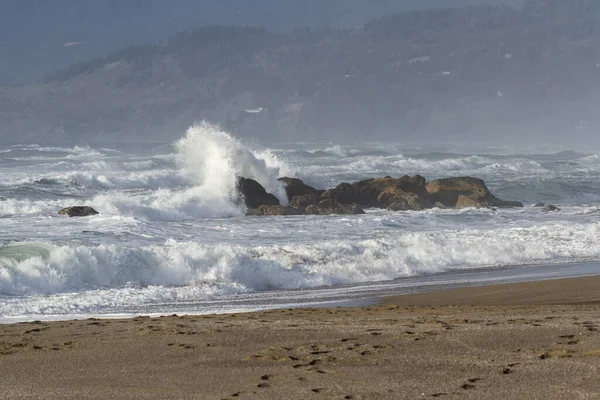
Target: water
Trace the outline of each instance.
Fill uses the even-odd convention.
[[[243,142],[205,123],[190,129],[177,143],[166,145],[55,147],[40,145],[14,145],[0,149],[0,321],[99,315],[124,315],[147,313],[234,311],[362,299],[403,289],[414,279],[424,288],[441,279],[452,285],[579,275],[600,272],[600,159],[597,152],[536,152],[510,149],[444,149],[393,144],[367,144],[352,146],[301,144],[283,144],[265,148]],[[254,178],[285,203],[285,191],[276,177],[292,175],[320,188],[332,187],[340,182],[387,175],[395,176],[420,173],[429,179],[467,175],[483,178],[494,194],[503,199],[524,201],[524,209],[475,209],[396,212],[369,210],[362,216],[244,217],[245,210],[233,200],[236,175]],[[66,218],[56,214],[63,206],[91,205],[101,214],[85,218]],[[533,206],[536,202],[550,202],[562,208],[558,213],[545,213]]]

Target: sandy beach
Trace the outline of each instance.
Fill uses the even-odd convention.
[[[123,320],[97,320],[41,322],[0,325],[0,398],[53,399],[419,399],[423,398],[498,399],[600,399],[600,277],[581,278],[450,290],[386,298],[376,306],[356,308],[291,309],[229,315],[145,317]]]

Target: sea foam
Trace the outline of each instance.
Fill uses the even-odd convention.
[[[161,244],[130,247],[116,243],[93,246],[72,244],[62,245],[39,243],[23,243],[0,247],[0,295],[18,295],[49,294],[83,290],[130,287],[161,286],[197,286],[200,295],[205,287],[219,288],[222,293],[242,293],[275,289],[296,289],[380,281],[454,270],[548,263],[580,262],[600,259],[600,248],[596,242],[600,231],[600,223],[557,223],[533,227],[403,232],[399,229],[388,229],[386,234],[360,239],[291,240],[277,244],[265,244],[207,243],[169,239]]]
[[[92,199],[85,201],[105,215],[118,215],[158,221],[178,221],[190,219],[227,217],[243,215],[246,209],[236,200],[237,194],[235,188],[238,176],[255,179],[284,204],[288,201],[283,184],[277,180],[282,174],[294,176],[294,170],[283,160],[268,149],[252,148],[212,124],[203,123],[190,127],[185,136],[174,144],[174,154],[158,157],[117,162],[88,147],[58,148],[31,147],[37,151],[63,151],[83,159],[77,164],[61,165],[62,173],[51,172],[34,178],[28,173],[17,174],[12,182],[15,192],[27,190],[32,184],[55,185],[63,197],[70,194],[77,200],[69,202],[63,201],[61,206],[83,205],[84,201],[78,199],[92,195]],[[60,209],[60,203],[54,199],[42,200],[32,200],[28,198],[8,198],[0,207],[1,214],[54,213]],[[57,164],[66,164],[64,156]]]

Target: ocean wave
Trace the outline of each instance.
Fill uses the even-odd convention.
[[[283,184],[277,180],[284,163],[280,160],[276,160],[274,154],[267,152],[254,152],[240,141],[230,135],[207,123],[203,123],[190,128],[185,137],[176,142],[176,147],[182,171],[209,197],[230,200],[235,190],[236,180],[238,176],[255,179],[269,192],[277,196],[282,203],[286,204],[288,199]]]
[[[231,196],[224,197],[218,192],[210,192],[201,187],[192,187],[179,190],[167,189],[161,189],[139,193],[131,193],[114,191],[98,194],[89,203],[103,215],[114,215],[138,218],[150,221],[167,222],[226,217],[241,216],[245,215],[245,209],[233,200]]]
[[[51,172],[35,178],[26,173],[14,176],[10,188],[12,199],[0,205],[0,213],[11,214],[56,212],[56,202],[33,201],[19,198],[20,194],[27,195],[37,187],[39,196],[52,197],[48,190],[53,190],[57,197],[72,194],[73,202],[80,204],[83,195],[89,198],[87,202],[104,214],[129,216],[156,221],[179,221],[189,219],[222,217],[243,215],[246,209],[238,203],[235,187],[238,175],[255,179],[285,204],[287,200],[284,185],[276,179],[282,175],[294,176],[294,170],[282,157],[269,149],[250,147],[213,125],[203,123],[190,128],[184,137],[174,144],[174,154],[134,160],[110,160],[98,159],[99,153],[87,147],[71,149],[73,153],[89,156],[83,163],[75,164],[71,161],[61,160],[60,172]],[[56,149],[31,146],[35,149]],[[72,206],[64,199],[64,206]]]
[[[534,203],[542,202],[546,203],[551,202],[556,202],[566,204],[583,204],[596,202],[600,196],[600,184],[594,181],[590,181],[587,176],[575,178],[555,177],[551,175],[543,178],[533,177],[524,177],[521,179],[509,181],[496,181],[496,194],[509,198],[516,198],[522,201]]]
[[[379,177],[387,175],[396,176],[420,174],[430,180],[452,176],[475,176],[484,178],[497,176],[501,174],[517,177],[536,176],[549,172],[536,162],[524,160],[505,160],[501,162],[494,158],[472,155],[474,156],[453,157],[437,159],[429,159],[400,154],[392,156],[381,156],[355,157],[342,162],[338,160],[335,164],[310,162],[301,163],[298,174],[303,177],[319,177],[324,185],[331,186],[337,185],[341,180],[357,180],[366,178]]]
[[[362,240],[325,240],[310,242],[250,246],[230,243],[210,244],[169,240],[162,245],[131,247],[113,244],[95,246],[24,243],[0,247],[0,294],[15,296],[60,293],[71,291],[128,287],[163,286],[189,286],[198,288],[219,286],[222,292],[239,293],[277,289],[295,289],[379,281],[463,269],[580,261],[600,259],[600,247],[597,238],[600,233],[600,223],[556,223],[539,226],[517,228],[446,230],[442,231],[394,233]]]
[[[34,200],[26,199],[4,198],[0,198],[0,216],[5,217],[11,215],[36,214],[54,214],[64,207],[64,201],[54,200]]]

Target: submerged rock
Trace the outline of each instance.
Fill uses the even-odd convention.
[[[272,194],[267,192],[263,186],[255,180],[242,177],[239,177],[237,183],[236,188],[238,192],[243,199],[247,207],[251,209],[257,208],[263,205],[280,205],[280,202],[277,197]]]
[[[555,212],[560,211],[562,210],[558,207],[551,204],[550,204],[546,206],[542,209],[542,212],[548,213],[549,212]]]
[[[66,215],[70,217],[81,217],[100,214],[96,210],[91,207],[87,206],[75,206],[69,207],[63,209],[58,212],[59,215]]]
[[[516,201],[504,201],[497,198],[490,192],[483,180],[471,177],[458,177],[454,178],[449,178],[434,180],[425,187],[429,194],[430,200],[434,203],[440,203],[447,207],[456,207],[460,208],[469,207],[523,207],[523,203]]]
[[[544,207],[546,206],[545,203],[541,202],[538,203],[533,206],[536,207]]]

